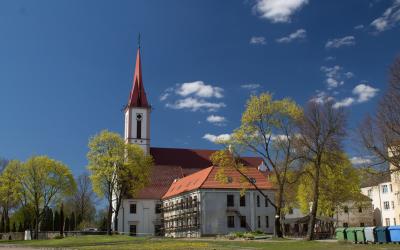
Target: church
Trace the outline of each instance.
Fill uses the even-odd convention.
[[[229,183],[224,184],[215,180],[216,167],[212,166],[210,156],[217,150],[151,147],[151,106],[147,97],[143,81],[140,46],[137,51],[136,62],[132,87],[126,107],[124,111],[125,121],[124,137],[125,142],[139,145],[146,154],[150,154],[154,160],[149,184],[134,197],[126,197],[123,201],[119,212],[118,225],[114,230],[123,233],[138,236],[154,235],[159,236],[184,237],[196,237],[208,235],[220,235],[238,231],[253,231],[258,230],[273,234],[274,209],[252,185],[247,185],[245,195],[239,195],[244,183],[239,183],[240,175],[233,170],[227,173]],[[273,201],[275,188],[268,180],[268,173],[262,159],[257,157],[243,157],[242,160],[248,169],[246,173],[248,177],[257,182],[257,186]]]

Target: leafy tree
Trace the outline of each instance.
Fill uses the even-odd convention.
[[[44,209],[64,196],[71,195],[76,188],[74,179],[69,168],[62,163],[44,156],[36,156],[29,159],[22,165],[20,179],[23,191],[22,192],[24,199],[27,203],[32,204],[35,222],[34,226],[35,236],[34,234],[36,240],[38,237],[39,224],[43,218]]]
[[[302,109],[293,101],[287,98],[279,100],[273,100],[272,95],[268,93],[263,93],[258,96],[251,96],[246,105],[246,109],[242,115],[241,126],[233,132],[232,139],[224,143],[229,144],[230,153],[234,154],[234,158],[239,158],[240,152],[245,152],[250,151],[262,158],[264,162],[272,172],[278,190],[275,201],[269,201],[276,210],[275,231],[278,237],[282,237],[281,220],[283,213],[285,190],[289,184],[288,175],[291,169],[296,168],[298,158],[294,149],[294,143],[298,132],[297,127],[297,123],[302,115]],[[227,164],[222,164],[221,157],[214,157],[213,163],[219,166],[227,166],[218,168],[221,174],[228,168],[234,167],[245,175],[244,170],[241,166],[232,161],[228,160]],[[229,154],[222,153],[218,156],[228,156],[229,159]],[[270,199],[260,191],[266,199]]]
[[[80,224],[84,220],[89,222],[94,220],[94,216],[96,211],[95,205],[96,201],[95,193],[93,191],[91,183],[90,178],[87,173],[84,173],[79,176],[76,181],[77,183],[77,190],[68,202],[72,207],[72,211],[74,211],[74,218],[70,218],[75,220],[74,226]]]
[[[0,220],[0,233],[4,233],[5,231],[4,215],[3,213],[2,213]]]
[[[65,225],[64,230],[67,231],[71,231],[70,228],[70,220],[68,216],[65,218]]]
[[[24,231],[23,226],[22,224],[24,223],[20,222],[18,228],[18,232],[23,232]]]
[[[324,164],[330,165],[333,168],[342,164],[340,154],[342,151],[342,143],[346,133],[345,129],[346,125],[346,115],[342,108],[335,108],[330,100],[321,104],[313,101],[309,102],[299,123],[300,132],[298,138],[298,146],[296,150],[308,164],[309,168],[307,172],[311,177],[312,189],[309,194],[312,198],[312,205],[311,209],[307,235],[308,240],[314,240],[314,232],[320,192],[321,174]]]
[[[10,229],[9,227],[10,225],[9,210],[17,206],[21,196],[19,191],[21,187],[19,183],[17,174],[21,166],[21,162],[17,160],[13,160],[9,161],[0,176],[0,203],[3,209],[4,220],[5,226],[5,230],[7,233]]]
[[[330,162],[325,161],[321,167],[321,175],[319,187],[320,191],[319,200],[319,204],[317,213],[320,215],[332,217],[338,209],[343,207],[345,203],[349,201],[360,202],[360,170],[353,167],[347,156],[343,153],[338,153],[340,164],[330,165]],[[301,178],[297,195],[300,206],[303,213],[309,213],[309,205],[312,201],[312,197],[308,194],[312,193],[312,175],[306,174]],[[308,165],[306,168],[307,173],[313,168]]]
[[[103,131],[89,140],[89,149],[88,158],[89,164],[88,168],[91,173],[90,177],[92,181],[94,190],[99,197],[105,197],[108,205],[107,222],[107,233],[111,236],[111,221],[112,213],[114,212],[116,221],[118,221],[118,214],[121,203],[124,196],[129,194],[135,196],[136,192],[145,186],[148,182],[151,167],[153,163],[151,156],[145,154],[139,146],[130,144],[126,144],[119,134],[107,131]],[[115,201],[115,207],[112,205]]]

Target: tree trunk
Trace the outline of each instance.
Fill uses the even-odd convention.
[[[112,201],[110,198],[109,203],[107,218],[107,233],[108,235],[112,235],[111,231],[111,227],[112,213]]]
[[[281,183],[279,186],[277,201],[276,207],[275,226],[275,233],[276,237],[281,238],[283,237],[282,226],[281,214],[282,206],[283,190],[283,186]]]
[[[37,211],[39,210],[35,211],[35,226],[34,239],[38,240],[39,224],[39,211]]]
[[[310,214],[309,223],[308,225],[307,240],[314,240],[315,238],[314,230],[316,219],[318,205],[319,193],[319,188],[320,168],[320,164],[317,164],[315,174],[314,182],[312,208]]]

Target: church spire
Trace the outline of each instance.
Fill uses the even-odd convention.
[[[127,107],[143,107],[147,108],[151,106],[148,103],[143,83],[142,74],[141,60],[140,51],[140,34],[139,36],[138,43],[138,47],[136,59],[136,63],[132,89],[130,94]]]

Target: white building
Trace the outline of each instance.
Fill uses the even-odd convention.
[[[274,190],[271,183],[266,180],[265,176],[254,167],[246,169],[246,175],[254,181],[264,194],[262,194],[258,191],[249,183],[240,183],[241,175],[235,170],[226,170],[225,173],[229,183],[222,183],[215,180],[218,167],[209,167],[174,182],[163,197],[165,236],[174,237],[195,237],[215,235],[224,235],[231,232],[244,231],[255,231],[257,230],[272,234],[274,230],[274,221],[275,211],[268,200],[265,196],[274,201]],[[240,190],[246,186],[246,192],[241,197]]]
[[[161,148],[151,147],[150,141],[151,135],[150,131],[151,107],[148,101],[143,83],[140,51],[140,47],[137,52],[136,63],[132,89],[130,93],[128,103],[125,109],[125,123],[124,136],[126,143],[133,143],[142,147],[144,151],[152,156],[155,164],[152,169],[150,177],[150,183],[134,197],[127,197],[122,201],[121,208],[119,212],[116,231],[137,235],[151,235],[164,234],[161,230],[163,228],[161,208],[161,199],[168,190],[175,179],[182,178],[211,166],[210,156],[215,150],[179,149],[173,148]],[[243,164],[258,171],[257,168],[263,169],[265,167],[261,158],[253,157],[242,157]],[[209,197],[210,195],[205,196],[201,194],[200,198]],[[217,200],[224,204],[224,200]],[[212,216],[209,211],[208,215]],[[113,226],[115,219],[113,218]]]
[[[369,197],[372,201],[374,213],[374,222],[376,226],[382,226],[399,225],[399,215],[395,213],[396,207],[398,206],[397,197],[394,191],[394,186],[392,182],[385,182],[379,184],[375,186],[365,187],[360,190],[365,195]]]

